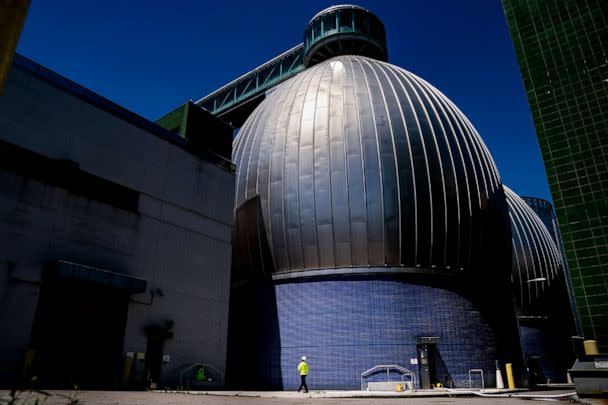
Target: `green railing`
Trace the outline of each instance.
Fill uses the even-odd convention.
[[[217,90],[197,101],[196,104],[202,107],[217,116],[221,116],[225,113],[236,108],[243,103],[261,95],[270,88],[287,79],[293,76],[304,69],[303,58],[303,44],[299,44],[278,56],[227,84]]]

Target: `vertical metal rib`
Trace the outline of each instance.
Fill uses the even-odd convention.
[[[416,190],[417,216],[416,224],[417,228],[416,233],[417,237],[416,242],[415,260],[414,265],[419,266],[422,264],[429,265],[432,248],[433,230],[432,193],[431,178],[428,159],[425,142],[425,135],[421,126],[419,118],[413,103],[413,98],[410,94],[410,84],[402,70],[392,66],[390,67],[396,74],[398,82],[401,88],[407,104],[401,108],[405,116],[408,136],[411,142],[412,150],[412,160],[415,168],[414,172],[418,181],[415,182]],[[423,259],[428,256],[428,260]]]
[[[331,185],[331,208],[334,239],[334,255],[335,259],[334,267],[349,266],[352,262],[351,254],[350,215],[348,193],[347,153],[344,130],[345,124],[344,101],[344,65],[342,61],[330,62],[332,73],[330,96],[330,110],[327,118],[328,122],[330,147],[330,156],[329,160]]]
[[[352,163],[353,175],[348,177],[352,180],[349,185],[349,193],[352,186],[353,198],[349,198],[352,204],[351,209],[351,214],[355,211],[356,215],[351,223],[351,230],[354,234],[354,238],[353,251],[358,255],[353,261],[353,265],[369,265],[368,247],[367,196],[364,165],[364,155],[359,110],[360,112],[356,78],[354,74],[353,58],[347,57],[351,82],[352,84],[352,98],[354,102],[353,109],[346,121],[348,131],[350,124],[356,127],[350,131],[351,137],[346,140],[355,150]],[[356,211],[352,208],[356,207]]]
[[[268,235],[269,246],[276,269],[279,262],[284,263],[285,248],[284,239],[284,233],[280,231],[276,241],[273,233],[272,218],[273,213],[271,200],[272,196],[273,172],[273,163],[275,140],[279,137],[284,137],[285,135],[288,114],[283,113],[293,107],[293,93],[298,80],[294,80],[277,89],[281,94],[279,98],[280,109],[276,120],[276,124],[270,133],[265,134],[266,143],[261,146],[260,153],[260,170],[258,174],[258,192],[261,198],[262,210],[265,217],[265,223],[272,225],[266,227]],[[276,164],[283,164],[282,159],[277,159]],[[261,183],[259,179],[263,179]],[[277,251],[274,247],[278,247]]]
[[[332,222],[331,197],[330,157],[329,128],[330,104],[329,106],[331,83],[333,75],[331,67],[328,63],[323,69],[317,92],[315,111],[313,143],[313,170],[315,225],[318,251],[318,267],[331,267],[335,261],[334,250],[334,238]]]
[[[356,92],[359,105],[359,124],[361,131],[362,157],[365,189],[366,193],[366,208],[368,255],[368,264],[384,264],[384,235],[382,197],[382,184],[375,115],[370,95],[369,83],[360,58],[350,58],[353,62],[353,71],[358,79],[356,81],[359,85]]]
[[[302,80],[294,97],[294,102],[290,114],[285,144],[283,187],[284,192],[283,197],[284,211],[283,225],[285,229],[287,240],[288,255],[291,268],[295,270],[301,270],[304,266],[303,248],[301,238],[301,222],[299,204],[300,177],[299,176],[299,162],[301,131],[302,124],[301,118],[305,103],[304,99],[310,85],[310,79],[306,80]]]
[[[312,72],[313,74],[304,98],[300,125],[298,155],[298,190],[299,224],[301,239],[303,259],[303,268],[314,268],[319,266],[319,251],[316,222],[315,196],[318,186],[315,182],[314,173],[314,162],[315,158],[314,135],[317,103],[319,88],[325,65],[321,65]]]
[[[441,173],[442,185],[443,207],[444,207],[443,214],[444,218],[443,223],[443,239],[442,244],[443,248],[439,253],[438,258],[442,263],[436,262],[434,264],[441,264],[444,268],[447,264],[447,249],[449,240],[448,238],[452,232],[457,233],[455,229],[451,229],[447,226],[451,215],[454,216],[453,211],[459,211],[458,206],[457,178],[456,177],[453,158],[447,137],[445,128],[438,113],[435,104],[431,101],[432,94],[425,85],[423,80],[418,78],[417,86],[420,90],[422,96],[427,107],[427,115],[430,120]],[[448,198],[448,191],[455,188],[455,193]],[[445,166],[449,170],[444,170]]]
[[[449,261],[449,263],[455,263],[455,267],[460,267],[461,261],[460,254],[461,246],[463,242],[463,234],[465,234],[467,239],[469,238],[470,228],[462,222],[463,212],[470,214],[470,209],[468,175],[464,161],[463,154],[458,137],[455,135],[457,132],[441,95],[425,81],[421,80],[421,82],[432,97],[437,109],[440,113],[444,135],[448,149],[453,170],[452,174],[454,185],[457,211],[456,222],[454,229],[457,235],[456,247],[452,246],[455,251],[456,256],[454,261]],[[463,209],[464,203],[468,209]],[[453,153],[452,149],[456,150]]]
[[[408,130],[402,108],[402,93],[398,92],[394,82],[396,78],[395,73],[384,65],[379,65],[381,70],[391,90],[388,94],[392,93],[392,98],[386,100],[395,151],[395,162],[397,173],[399,192],[400,236],[400,263],[415,263],[415,257],[417,234],[417,220],[416,181]]]
[[[401,198],[401,186],[399,180],[398,162],[397,158],[398,154],[389,105],[395,105],[392,101],[394,96],[390,92],[383,90],[391,88],[386,83],[386,76],[380,67],[365,60],[367,65],[373,73],[379,89],[381,108],[385,115],[378,115],[379,126],[388,126],[382,136],[380,162],[384,167],[382,179],[383,185],[383,208],[385,223],[385,263],[393,265],[403,264],[402,241]],[[380,76],[377,70],[381,71]]]
[[[284,177],[285,179],[285,157],[286,143],[292,109],[294,108],[297,93],[303,81],[303,76],[297,76],[287,83],[283,84],[282,87],[289,87],[288,96],[289,104],[280,117],[277,126],[276,132],[273,136],[269,174],[270,178],[269,183],[269,204],[270,220],[269,235],[273,236],[268,238],[273,246],[274,258],[277,268],[289,268],[291,263],[288,252],[288,243],[285,222]],[[270,104],[273,100],[268,100]]]

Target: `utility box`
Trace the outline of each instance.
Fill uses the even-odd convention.
[[[597,354],[599,355],[580,356],[576,361],[572,368],[568,371],[573,381],[576,391],[579,396],[608,396],[608,354]]]

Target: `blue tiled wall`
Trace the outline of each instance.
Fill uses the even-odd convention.
[[[419,377],[418,366],[410,366],[410,359],[417,357],[416,336],[438,336],[438,381],[446,384],[449,377],[458,388],[468,386],[468,369],[483,368],[487,386],[495,385],[495,371],[496,345],[494,335],[486,320],[469,300],[454,292],[430,286],[412,284],[396,279],[343,279],[277,284],[274,288],[276,307],[272,311],[264,310],[273,316],[264,316],[254,309],[255,299],[245,298],[250,304],[247,308],[249,318],[258,318],[257,334],[277,334],[280,347],[265,345],[248,349],[242,362],[251,361],[258,366],[256,375],[265,377],[269,386],[290,390],[298,388],[299,378],[296,368],[302,354],[308,357],[311,371],[308,380],[310,389],[360,389],[360,373],[378,364],[398,364],[410,369]],[[259,341],[248,326],[248,333],[232,330],[242,335],[243,342]],[[239,359],[234,363],[239,368]]]
[[[550,323],[546,322],[538,325],[520,325],[520,331],[523,349],[526,357],[537,356],[541,357],[540,363],[544,377],[552,382],[566,382],[566,371],[571,364],[568,363],[570,348],[566,340],[563,335],[563,329]]]

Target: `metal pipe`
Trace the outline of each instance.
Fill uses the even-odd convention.
[[[541,398],[551,399],[564,398],[574,396],[578,394],[575,392],[571,392],[559,394],[519,394],[511,393],[497,394],[493,394],[485,393],[477,391],[466,391],[455,389],[445,389],[446,391],[451,392],[462,394],[471,394],[484,397],[488,397],[521,398],[523,399],[528,398],[536,398],[543,399]]]

